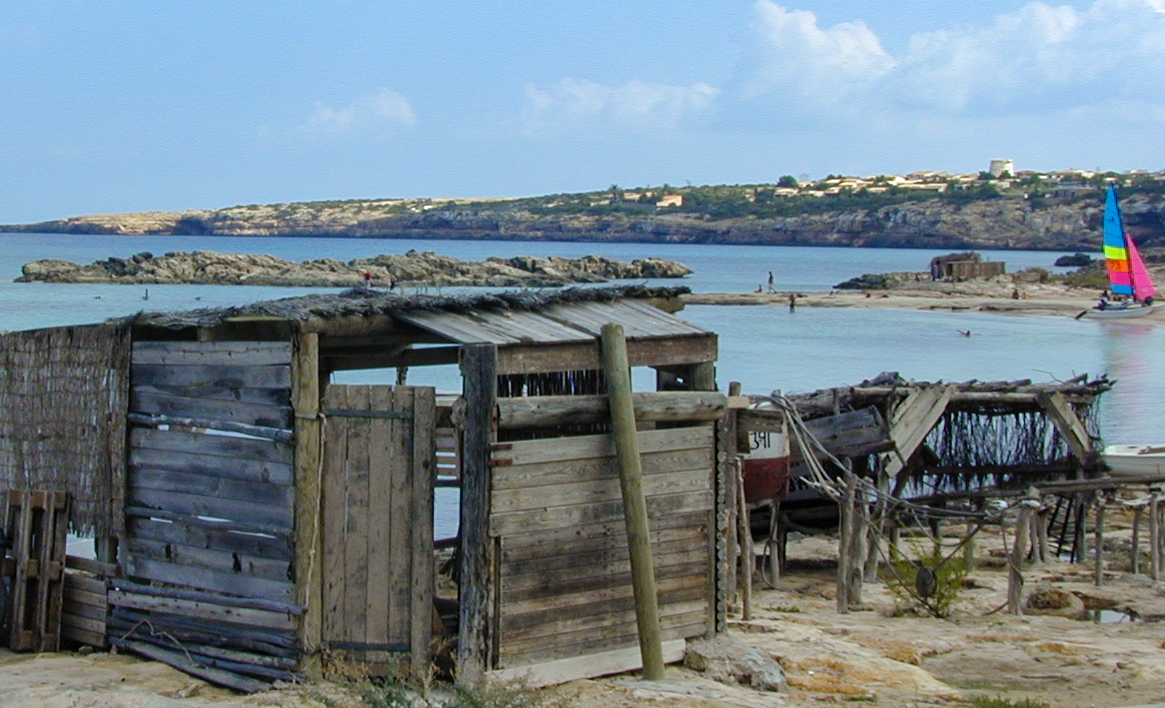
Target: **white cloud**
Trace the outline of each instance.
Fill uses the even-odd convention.
[[[292,133],[298,135],[336,137],[356,136],[380,138],[389,136],[400,130],[414,127],[418,120],[408,100],[401,94],[388,89],[381,89],[360,97],[346,106],[337,108],[318,103],[306,121],[292,129]]]
[[[689,86],[677,86],[631,81],[616,87],[589,81],[567,78],[547,88],[526,85],[521,123],[526,130],[532,132],[554,132],[583,130],[626,129],[631,130],[674,127],[683,119],[706,112],[719,92],[706,83],[696,83]]]
[[[798,117],[819,115],[823,109],[867,117],[873,112],[918,111],[933,115],[996,115],[1068,110],[1132,100],[1158,102],[1165,68],[1165,0],[1098,0],[1084,10],[1034,1],[985,25],[942,30],[914,35],[902,55],[893,57],[883,50],[877,36],[862,22],[843,23],[823,29],[813,13],[787,9],[771,0],[759,0],[756,5],[756,40],[730,94],[740,107],[750,104],[763,111]]]

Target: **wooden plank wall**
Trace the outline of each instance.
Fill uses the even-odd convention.
[[[175,425],[133,426],[130,432],[124,559],[127,581],[110,593],[112,635],[145,619],[177,637],[197,641],[207,635],[221,635],[227,647],[291,657],[295,652],[295,634],[302,609],[293,604],[292,534],[294,517],[293,446],[285,441],[227,433],[214,429],[215,420],[289,432],[291,424],[289,342],[138,342],[133,345],[130,411],[163,423],[168,418],[206,421],[206,429]],[[167,583],[175,592],[157,594],[148,581]]]
[[[61,637],[66,640],[99,648],[106,648],[106,619],[108,611],[107,587],[105,581],[90,574],[74,570],[65,570],[64,593],[61,618]]]
[[[428,668],[432,626],[434,574],[432,519],[434,460],[435,395],[432,388],[329,385],[323,400],[325,427],[323,495],[323,599],[322,638],[325,646],[343,652],[350,658],[374,664],[387,663],[392,652],[409,653],[414,668],[423,672]]]
[[[497,444],[494,451],[489,534],[500,539],[497,668],[510,668],[638,646],[630,568],[615,451],[609,434]],[[639,438],[664,641],[705,635],[713,607],[712,598],[715,451],[713,424],[639,432]]]

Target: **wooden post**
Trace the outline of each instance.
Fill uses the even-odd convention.
[[[634,412],[631,396],[631,384],[626,342],[622,326],[608,322],[601,329],[602,358],[610,402],[613,435],[619,467],[625,521],[629,546],[633,588],[644,679],[661,680],[664,674],[660,627],[646,505]]]
[[[1050,560],[1048,528],[1050,520],[1050,508],[1041,505],[1034,518],[1034,522],[1036,526],[1037,535],[1036,539],[1038,544],[1037,557],[1040,563],[1048,563]]]
[[[867,537],[869,533],[869,508],[864,497],[858,498],[857,490],[859,486],[855,486],[854,513],[854,523],[850,539],[850,551],[848,563],[848,573],[847,582],[849,583],[848,600],[852,606],[860,606],[862,602],[862,596],[865,560],[865,555],[867,548]]]
[[[851,539],[854,533],[854,511],[857,477],[851,472],[847,472],[845,476],[845,488],[844,497],[840,508],[841,524],[838,546],[837,591],[837,611],[841,614],[848,613],[850,605],[850,583],[849,579],[852,555]]]
[[[488,532],[491,484],[491,453],[495,435],[494,423],[497,394],[497,350],[493,344],[476,344],[462,346],[460,361],[466,407],[462,427],[462,484],[460,514],[459,584],[460,618],[456,680],[460,686],[475,687],[492,666],[491,649],[494,631],[493,599],[497,591],[494,582],[495,549]]]
[[[964,568],[972,572],[976,567],[976,550],[975,525],[973,521],[967,520],[963,549],[963,554]]]
[[[304,608],[300,629],[301,646],[305,653],[300,669],[313,677],[323,674],[318,650],[322,640],[323,618],[323,545],[321,529],[322,519],[322,424],[320,412],[319,334],[302,332],[295,337],[292,358],[292,402],[294,413],[294,485],[296,602]]]
[[[1100,494],[1096,501],[1096,523],[1094,531],[1095,557],[1094,584],[1098,587],[1104,586],[1103,569],[1103,539],[1105,516],[1106,500],[1104,496]]]
[[[1161,488],[1156,485],[1150,488],[1150,502],[1148,507],[1150,526],[1151,566],[1151,576],[1154,581],[1160,580],[1162,560],[1161,555],[1161,528],[1159,512],[1159,507]]]
[[[1132,531],[1131,547],[1131,572],[1134,574],[1140,574],[1140,557],[1139,553],[1141,524],[1143,512],[1143,507],[1139,505],[1134,507],[1134,515]]]
[[[1022,567],[1027,554],[1027,546],[1030,536],[1029,529],[1032,517],[1039,504],[1038,498],[1033,498],[1029,496],[1021,503],[1019,515],[1014,532],[1015,536],[1012,552],[1009,561],[1007,606],[1010,613],[1016,615],[1022,615],[1022,597],[1024,581],[1022,575]]]
[[[754,573],[754,547],[751,529],[751,520],[745,497],[742,466],[737,465],[738,506],[740,510],[738,521],[740,556],[740,578],[739,583],[742,607],[742,620],[747,621],[751,619],[752,581]]]

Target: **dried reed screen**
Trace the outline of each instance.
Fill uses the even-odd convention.
[[[124,454],[126,433],[127,381],[130,348],[128,329],[103,324],[0,334],[0,487],[68,491],[73,497],[70,531],[82,535],[103,535],[119,531],[122,524]]]

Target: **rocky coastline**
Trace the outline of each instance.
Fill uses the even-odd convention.
[[[52,258],[25,263],[17,282],[151,284],[200,284],[330,287],[350,287],[367,283],[375,287],[422,286],[546,287],[629,279],[681,278],[693,272],[681,263],[662,259],[642,259],[627,263],[592,255],[579,258],[535,257],[491,258],[475,263],[433,253],[411,250],[406,253],[355,259],[345,262],[327,257],[299,263],[265,255],[219,253],[210,251],[172,252],[157,257],[147,251],[128,258],[110,258],[85,265]]]

